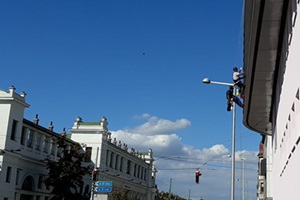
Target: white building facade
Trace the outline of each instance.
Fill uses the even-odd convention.
[[[29,107],[25,100],[26,95],[23,91],[20,95],[15,92],[15,88],[11,87],[8,92],[0,90],[0,111],[1,115],[0,120],[0,199],[9,200],[48,200],[51,196],[51,188],[47,188],[43,182],[43,180],[47,174],[45,159],[49,156],[52,159],[58,159],[61,155],[56,143],[59,134],[53,132],[53,126],[50,124],[49,128],[45,128],[38,125],[39,119],[36,117],[32,122],[23,118],[25,108]]]
[[[108,182],[112,182],[112,192],[121,190],[126,192],[129,198],[143,200],[154,200],[156,192],[155,181],[155,175],[156,171],[153,164],[152,150],[150,148],[148,152],[138,152],[132,148],[129,152],[126,144],[116,140],[115,137],[112,141],[111,134],[107,128],[108,123],[106,118],[104,117],[98,122],[84,122],[79,116],[75,121],[71,131],[71,139],[78,142],[82,143],[89,152],[91,152],[91,162],[95,164],[94,168],[97,173],[96,181]],[[99,192],[94,192],[92,199],[96,200],[101,199],[106,199],[113,194],[109,193]]]
[[[264,150],[260,157],[259,168],[265,168],[265,172],[264,177],[259,176],[258,190],[258,195],[257,199],[261,200],[266,199],[280,200],[284,199],[295,200],[300,199],[300,191],[298,187],[300,184],[300,175],[298,171],[300,164],[300,101],[299,97],[300,81],[300,59],[299,55],[300,49],[300,37],[299,0],[246,0],[245,5],[244,65],[246,76],[245,80],[246,90],[245,94],[244,123],[248,128],[257,132],[263,136]]]
[[[1,200],[47,200],[51,198],[51,194],[52,188],[46,187],[43,181],[47,175],[46,162],[47,157],[56,161],[62,156],[61,149],[58,148],[57,141],[60,134],[53,131],[52,121],[47,129],[39,125],[38,114],[32,122],[24,118],[24,110],[30,106],[26,102],[26,93],[16,94],[16,88],[12,87],[7,91],[0,90],[0,197]],[[83,165],[88,166],[97,171],[97,181],[112,181],[113,184],[112,189],[125,191],[128,195],[134,199],[145,200],[151,200],[155,198],[155,169],[153,164],[152,149],[144,153],[139,153],[133,149],[129,152],[126,145],[111,140],[111,135],[107,128],[107,120],[104,118],[96,123],[84,123],[81,118],[77,118],[66,141],[71,145],[80,144],[83,150],[86,154],[86,159]],[[84,194],[91,193],[93,187],[92,178],[89,174],[83,177],[84,184],[80,191]],[[101,199],[107,199],[108,193],[95,193],[91,196],[93,200]],[[62,134],[67,134],[63,129]]]

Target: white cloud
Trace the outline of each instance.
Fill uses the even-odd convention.
[[[198,149],[187,144],[182,143],[181,139],[175,132],[191,126],[191,122],[186,119],[180,119],[173,121],[163,119],[159,119],[148,114],[143,114],[144,118],[147,122],[137,127],[125,130],[112,131],[112,137],[115,137],[128,145],[129,148],[134,148],[139,151],[146,151],[150,148],[154,151],[155,163],[158,171],[156,179],[159,191],[169,191],[170,179],[172,178],[173,192],[183,197],[187,198],[188,190],[192,191],[191,199],[199,199],[202,193],[206,195],[203,199],[228,199],[230,195],[231,163],[230,150],[226,148],[223,144],[216,144],[210,147]],[[255,186],[257,178],[256,174],[257,168],[257,152],[240,151],[236,153],[236,178],[240,181],[241,167],[241,158],[245,158],[245,180],[247,180],[248,185],[252,184],[254,189],[250,190],[254,195],[255,191]],[[200,184],[195,184],[195,171],[199,168],[202,174],[200,178]],[[241,192],[241,185],[239,181],[236,184],[236,190]],[[236,192],[236,197],[238,198],[240,193]]]
[[[174,134],[166,135],[168,134],[156,135],[148,135],[129,132],[129,131],[120,130],[118,131],[110,131],[112,132],[112,136],[116,138],[116,139],[126,143],[129,146],[138,150],[142,151],[146,151],[151,148],[152,149],[153,149],[156,154],[163,154],[167,153],[168,154],[173,148],[173,152],[178,153],[175,149],[183,145],[181,143],[181,138]]]
[[[129,131],[134,133],[146,135],[161,135],[174,133],[174,132],[187,127],[191,126],[191,122],[185,119],[180,119],[175,121],[175,122],[168,120],[163,119],[159,119],[156,117],[150,117],[149,115],[148,121],[145,123]]]
[[[135,119],[146,119],[150,117],[150,114],[146,113],[145,113],[141,115],[136,115],[132,118]]]

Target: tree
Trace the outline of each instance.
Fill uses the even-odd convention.
[[[121,188],[113,188],[113,190],[108,196],[108,200],[139,200],[139,198],[135,197],[129,197],[129,191]]]
[[[91,173],[89,167],[82,167],[82,163],[84,159],[85,154],[81,150],[81,146],[76,143],[67,142],[65,136],[60,136],[57,142],[59,148],[62,152],[62,156],[58,161],[52,160],[49,156],[46,160],[47,165],[48,175],[44,181],[47,186],[52,186],[53,188],[51,193],[53,196],[50,200],[84,200],[89,199],[89,193],[82,194],[81,190],[84,184],[83,180],[83,176]]]

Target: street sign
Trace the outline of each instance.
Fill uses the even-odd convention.
[[[96,184],[98,186],[111,187],[112,187],[112,181],[97,181]]]
[[[95,192],[105,192],[103,193],[107,192],[111,192],[112,190],[112,188],[110,187],[96,187],[95,190]]]

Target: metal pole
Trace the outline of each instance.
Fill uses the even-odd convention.
[[[233,100],[233,107],[232,114],[233,112],[232,127],[232,153],[231,158],[232,156],[231,162],[232,160],[231,167],[231,200],[234,200],[235,198],[235,142],[236,124],[236,114],[235,109],[236,111],[236,104]],[[234,85],[233,92],[233,98],[234,98],[236,94],[236,89]]]
[[[246,200],[249,200],[248,193],[248,181],[246,181],[246,190],[247,188],[246,193]]]
[[[234,86],[234,84],[230,83],[220,82],[214,81],[210,81],[211,84],[215,84],[229,86]]]
[[[172,187],[172,178],[170,178],[170,182],[169,195],[169,199],[171,199]]]
[[[232,106],[233,104],[232,114],[233,112],[232,127],[232,151],[231,158],[232,156],[231,173],[231,200],[233,200],[235,199],[234,195],[235,197],[235,144],[236,126],[236,112],[235,114],[236,108],[236,104],[233,100]],[[236,96],[236,86],[232,83],[228,83],[222,82],[212,81],[208,78],[204,78],[202,82],[206,84],[216,84],[229,86],[233,86],[233,96]]]
[[[242,200],[245,200],[245,186],[244,171],[244,163],[245,159],[243,157],[242,159]]]

